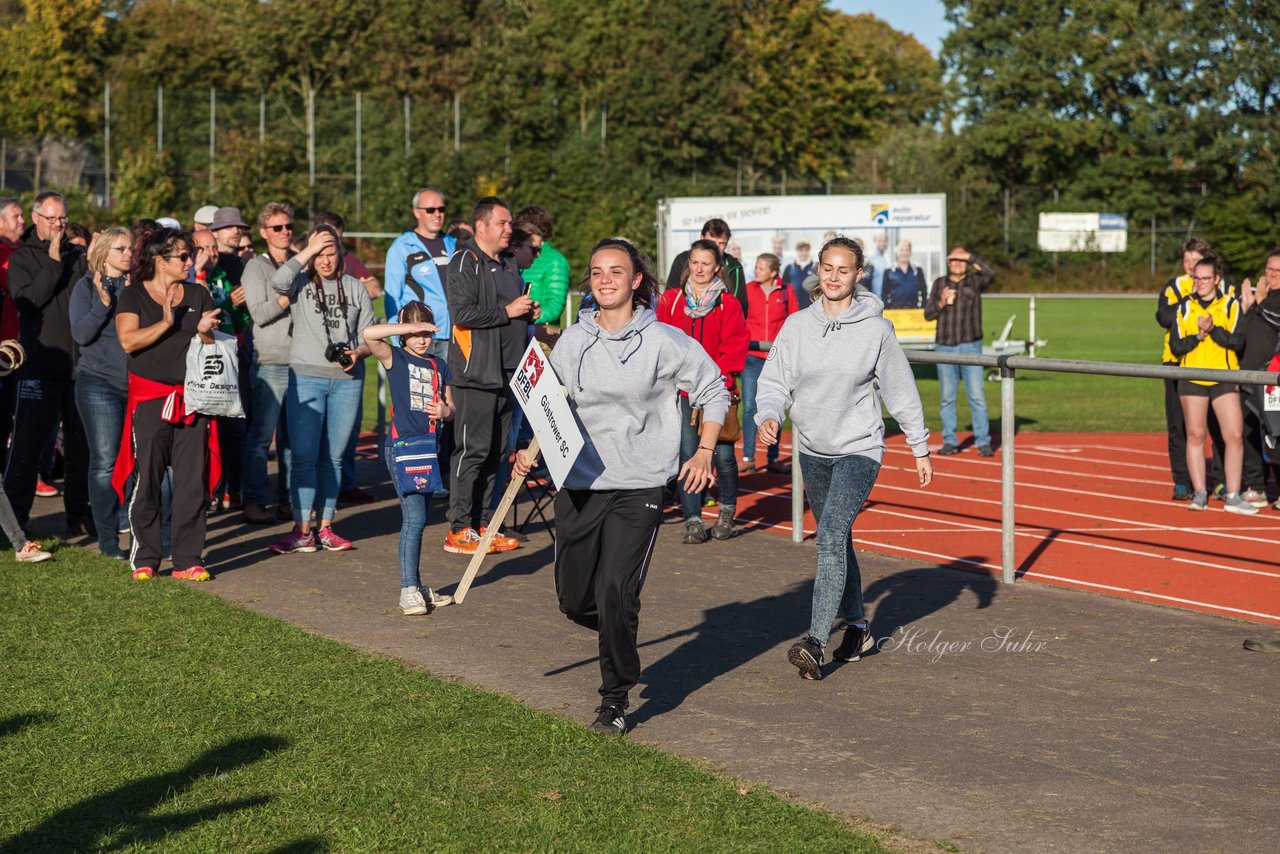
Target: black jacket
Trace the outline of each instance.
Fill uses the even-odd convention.
[[[523,282],[511,256],[503,254],[495,260],[482,251],[472,238],[459,244],[448,265],[445,289],[453,331],[453,342],[449,352],[448,363],[455,385],[462,387],[498,389],[506,386],[501,346],[501,328],[514,324],[522,325],[527,336],[528,318],[512,319],[508,316],[505,303],[498,295],[498,281],[505,277],[512,279],[517,290],[523,292]]]
[[[19,378],[73,379],[77,350],[71,333],[70,300],[74,285],[87,269],[84,251],[62,238],[60,262],[51,259],[48,253],[49,241],[38,239],[34,225],[27,229],[9,261],[9,288],[19,315],[19,339],[26,351],[27,360],[19,372]]]

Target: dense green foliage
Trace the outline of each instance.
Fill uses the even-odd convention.
[[[134,583],[118,562],[64,546],[55,554],[58,583],[10,564],[0,574],[0,649],[6,662],[0,677],[0,851],[162,850],[167,851],[819,851],[884,852],[874,839],[848,830],[841,818],[791,805],[763,787],[744,785],[632,741],[601,738],[579,724],[364,654],[166,580]]]
[[[1001,287],[1074,287],[1149,287],[1167,274],[1187,233],[1204,233],[1221,248],[1237,278],[1252,274],[1275,238],[1280,189],[1276,152],[1279,19],[1265,0],[1058,0],[1037,4],[998,0],[944,0],[951,31],[938,61],[918,42],[869,15],[848,16],[815,1],[629,0],[605,4],[566,0],[354,0],[344,3],[165,0],[3,0],[12,13],[0,43],[0,132],[13,137],[80,136],[100,159],[103,81],[113,85],[115,203],[132,211],[165,197],[179,216],[210,199],[251,210],[267,199],[288,194],[304,216],[317,206],[341,210],[355,229],[391,231],[407,223],[407,194],[426,181],[445,189],[460,215],[471,197],[490,192],[551,207],[561,224],[557,241],[577,266],[595,238],[620,231],[650,244],[655,201],[663,196],[829,192],[946,192],[951,236],[1005,267]],[[1130,250],[1101,262],[1093,255],[1050,256],[1035,249],[1036,215],[1050,211],[1110,211],[1130,216]],[[164,86],[164,153],[171,189],[142,186],[157,167],[157,87]],[[356,197],[354,127],[357,92],[362,97],[361,188]],[[217,164],[210,170],[208,136],[210,89],[217,90]],[[314,101],[315,185],[309,179],[307,132]]]

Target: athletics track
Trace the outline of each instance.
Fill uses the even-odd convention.
[[[1280,513],[1267,507],[1251,518],[1225,513],[1220,502],[1211,502],[1208,512],[1190,513],[1185,502],[1168,501],[1172,489],[1162,434],[1124,433],[1055,434],[1020,434],[1016,446],[1016,547],[1019,583],[1035,581],[1271,624],[1280,623]],[[933,442],[935,479],[928,489],[918,488],[913,461],[900,435],[888,438],[888,450],[876,485],[854,527],[855,547],[1000,575],[1000,456],[980,459],[971,445],[959,456],[939,457]],[[759,473],[740,476],[737,521],[743,527],[791,536],[790,476]],[[805,535],[814,534],[814,518],[806,508]],[[790,436],[783,435],[782,458],[788,460]],[[709,507],[704,515],[714,519],[716,507]]]

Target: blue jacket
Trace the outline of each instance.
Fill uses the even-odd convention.
[[[109,307],[103,305],[91,280],[93,273],[87,272],[73,286],[69,306],[69,316],[72,336],[78,346],[77,375],[89,374],[110,382],[121,391],[127,390],[127,357],[118,340],[114,318],[118,299],[125,279],[104,277],[104,285],[111,299]]]
[[[435,341],[449,340],[452,336],[450,313],[444,287],[436,262],[430,256],[413,264],[411,272],[413,280],[422,291],[420,296],[406,281],[406,260],[417,254],[428,254],[420,236],[412,229],[398,236],[388,250],[385,260],[384,304],[387,321],[394,323],[401,308],[408,302],[419,299],[430,307],[439,331],[434,337]],[[456,249],[455,238],[444,236],[446,251],[452,256]]]

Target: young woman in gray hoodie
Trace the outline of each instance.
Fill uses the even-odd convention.
[[[788,659],[805,679],[821,679],[825,647],[836,617],[841,617],[846,633],[832,656],[839,661],[855,661],[874,644],[865,618],[860,573],[851,538],[851,528],[876,479],[885,447],[882,404],[899,423],[914,457],[920,486],[928,486],[933,475],[920,400],[910,368],[890,322],[883,317],[881,299],[855,288],[864,271],[863,251],[855,241],[838,236],[822,246],[817,267],[819,279],[809,308],[789,316],[777,335],[759,379],[756,402],[759,437],[766,446],[776,444],[786,410],[790,408],[794,443],[803,473],[806,491],[817,522],[817,566],[810,628],[806,636],[788,650]]]
[[[656,298],[656,281],[637,249],[627,240],[609,237],[594,248],[587,279],[596,307],[580,312],[579,321],[563,333],[549,359],[566,391],[587,443],[555,498],[556,537],[555,577],[560,609],[574,622],[599,633],[602,702],[591,730],[610,735],[624,734],[629,690],[636,685],[641,672],[637,643],[639,597],[661,520],[663,488],[674,476],[692,493],[713,484],[712,454],[729,405],[729,394],[719,369],[698,343],[677,329],[659,322],[649,306]],[[698,452],[680,466],[681,418],[677,403],[679,391],[704,412]],[[522,478],[535,460],[521,450],[513,469]]]

